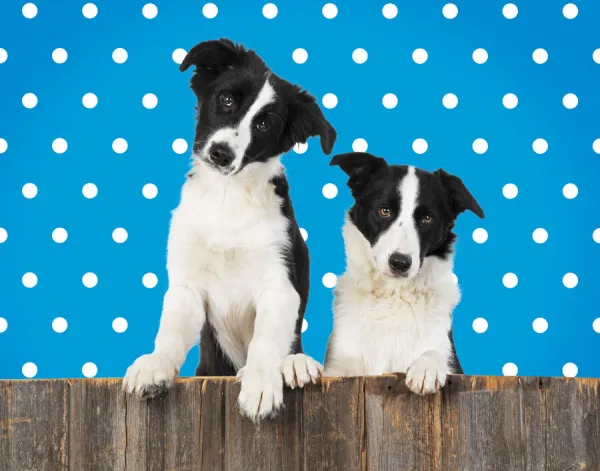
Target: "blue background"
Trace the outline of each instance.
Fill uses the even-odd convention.
[[[462,177],[487,214],[483,222],[470,213],[459,217],[456,271],[464,297],[454,314],[455,342],[465,372],[472,374],[502,374],[502,366],[511,361],[523,375],[561,375],[564,363],[575,362],[581,376],[600,376],[600,335],[591,328],[598,313],[600,247],[591,236],[600,223],[599,157],[591,147],[600,134],[600,67],[591,57],[600,44],[600,2],[578,1],[579,15],[571,21],[562,16],[563,0],[516,1],[520,14],[510,21],[502,15],[503,1],[459,0],[459,15],[450,21],[441,14],[445,1],[397,1],[398,17],[385,19],[382,1],[337,1],[339,14],[331,21],[323,16],[321,1],[275,1],[279,15],[270,21],[261,14],[264,1],[215,1],[220,11],[213,20],[202,16],[203,1],[156,1],[158,16],[150,21],[140,13],[146,1],[98,1],[99,14],[91,20],[82,15],[83,2],[38,1],[38,16],[28,20],[21,14],[22,3],[3,0],[0,4],[0,45],[9,55],[0,66],[0,136],[9,146],[0,156],[0,225],[9,235],[0,246],[0,315],[9,325],[0,336],[0,378],[21,378],[24,363],[36,363],[39,377],[81,377],[84,362],[96,363],[99,377],[120,376],[137,356],[151,351],[166,287],[166,244],[170,211],[177,206],[190,152],[180,155],[171,148],[175,138],[193,141],[195,99],[188,87],[190,72],[180,73],[171,53],[179,47],[187,50],[202,40],[227,37],[256,49],[275,73],[310,90],[319,100],[328,92],[338,95],[338,106],[323,111],[339,132],[334,152],[349,152],[355,139],[364,137],[370,151],[395,163],[409,163],[430,170],[441,167]],[[307,153],[284,156],[300,226],[308,230],[312,281],[304,344],[307,352],[322,361],[332,322],[332,291],[320,281],[326,272],[343,273],[345,267],[341,228],[351,200],[343,172],[329,165],[316,140],[310,140]],[[199,355],[197,346],[190,353],[181,375],[193,374]],[[417,156],[410,147],[417,137],[428,140],[428,152]],[[565,93],[576,93],[580,104],[570,111],[561,104]],[[480,156],[471,149],[475,138],[486,138],[490,149]],[[548,140],[549,151],[539,156],[531,148],[536,137]],[[531,53],[540,46],[550,53],[546,64],[534,63]],[[112,230],[123,226],[130,236],[123,245],[113,242]],[[82,96],[91,91],[100,100],[93,110],[82,107]],[[90,181],[100,189],[95,199],[83,198],[81,188]],[[430,56],[424,65],[413,63],[412,51],[424,47]],[[96,288],[84,288],[81,277],[88,271],[99,275]],[[549,329],[540,335],[532,330],[532,321],[540,316],[548,321]],[[31,290],[22,286],[22,275],[33,271],[40,281]],[[118,136],[128,140],[128,151],[118,155],[110,147]],[[534,243],[531,232],[541,226],[550,234],[545,244]],[[20,98],[30,91],[40,100],[34,109],[25,109]],[[141,97],[152,92],[159,98],[156,109],[144,109]],[[398,107],[386,110],[381,99],[387,92],[398,95]],[[509,201],[501,192],[507,182],[518,185],[518,197]],[[129,329],[117,334],[110,325],[115,317],[127,318]],[[490,53],[486,64],[475,64],[471,53],[482,47]],[[455,109],[443,108],[442,96],[454,92],[460,101]],[[561,192],[566,183],[576,183],[580,194],[570,201]],[[112,50],[125,47],[129,59],[122,65],[112,61]],[[308,50],[308,62],[299,65],[291,59],[296,47]],[[515,93],[520,101],[514,110],[501,105],[505,93]],[[501,280],[506,272],[517,273],[519,284],[507,290]],[[156,273],[159,285],[150,290],[141,283],[144,273]],[[150,182],[160,190],[156,199],[144,199],[141,189]],[[66,48],[69,59],[62,65],[52,61],[52,50]],[[478,335],[471,322],[480,316],[488,320],[489,330]],[[60,136],[69,143],[64,155],[53,152],[52,141]],[[323,198],[322,186],[334,182],[340,193],[333,199]],[[66,228],[69,238],[61,245],[50,236],[56,227]],[[471,235],[478,226],[487,229],[489,240],[476,244]],[[35,199],[23,198],[22,186],[31,182],[39,188]],[[580,283],[571,290],[561,280],[568,271],[577,274]],[[362,65],[351,60],[354,49],[365,48],[369,59]],[[52,320],[63,316],[69,323],[64,334],[53,331]]]

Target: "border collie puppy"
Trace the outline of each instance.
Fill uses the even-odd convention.
[[[193,149],[193,166],[183,187],[179,206],[173,212],[169,234],[167,264],[169,282],[153,353],[139,357],[127,371],[124,380],[124,389],[141,397],[151,397],[164,392],[173,382],[190,349],[200,334],[201,359],[195,374],[205,376],[237,376],[242,386],[237,402],[245,415],[254,420],[270,416],[282,405],[284,381],[293,387],[315,380],[322,372],[319,364],[302,353],[301,328],[309,290],[309,254],[296,222],[280,156],[312,136],[320,136],[322,150],[329,155],[336,139],[336,133],[311,95],[274,74],[255,52],[225,39],[201,42],[192,48],[181,64],[180,71],[196,66],[190,85],[198,98],[197,124]]]
[[[355,201],[348,213],[343,231],[347,258],[347,271],[339,280],[335,290],[334,313],[334,328],[329,341],[325,361],[325,374],[329,376],[346,375],[375,375],[395,372],[406,373],[406,385],[417,394],[434,393],[445,384],[447,373],[463,373],[455,352],[452,334],[452,311],[459,301],[460,292],[453,278],[453,244],[456,236],[452,231],[458,215],[468,209],[483,219],[483,211],[461,180],[441,169],[432,173],[406,165],[388,165],[384,159],[365,153],[350,153],[335,156],[330,164],[338,166],[350,177],[348,183]]]

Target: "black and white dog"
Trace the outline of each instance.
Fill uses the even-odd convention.
[[[311,95],[274,74],[256,53],[225,39],[200,43],[192,48],[181,64],[180,70],[197,67],[190,84],[198,99],[198,119],[193,150],[193,167],[183,187],[179,206],[172,215],[168,245],[169,288],[165,296],[162,315],[153,353],[139,357],[125,374],[124,389],[143,397],[150,397],[163,392],[171,385],[192,346],[200,334],[201,359],[196,374],[210,376],[237,375],[242,384],[238,402],[243,414],[255,420],[271,415],[281,406],[283,398],[283,380],[292,387],[313,381],[321,374],[320,365],[302,353],[301,328],[309,291],[309,258],[307,249],[296,222],[280,157],[298,143],[305,143],[310,136],[320,136],[322,150],[329,155],[336,139],[336,133]]]
[[[406,373],[406,385],[417,394],[432,393],[444,385],[448,373],[463,373],[455,352],[452,334],[452,311],[459,301],[460,293],[453,277],[453,245],[456,236],[452,231],[458,215],[468,209],[483,219],[484,212],[459,178],[440,169],[432,173],[409,166],[389,165],[384,159],[365,153],[349,153],[335,156],[330,164],[339,166],[349,177],[348,183],[355,201],[348,213],[343,231],[347,258],[347,269],[335,288],[334,315],[334,328],[329,341],[325,361],[325,374],[329,376],[346,375],[372,375],[395,372]]]

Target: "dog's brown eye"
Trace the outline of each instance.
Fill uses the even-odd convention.
[[[431,224],[429,223],[433,222],[433,218],[429,215],[425,215],[421,220],[422,223],[425,224]]]
[[[386,207],[383,207],[379,209],[379,215],[382,217],[386,218],[390,216],[391,214],[391,213],[390,209]]]
[[[266,132],[269,128],[269,124],[264,120],[260,120],[256,125],[256,127],[259,131],[263,132]]]
[[[222,104],[227,107],[231,107],[233,105],[234,101],[233,97],[231,94],[227,93],[223,93],[220,97]]]

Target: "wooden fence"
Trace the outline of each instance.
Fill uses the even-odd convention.
[[[451,377],[441,394],[422,398],[408,392],[401,375],[361,378],[328,378],[303,390],[286,390],[284,410],[275,418],[255,425],[240,415],[235,405],[240,386],[228,378],[181,378],[166,397],[143,402],[124,395],[118,379],[0,381],[0,471],[68,469],[72,470],[283,470],[288,471],[417,470],[600,470],[600,380],[520,377]]]

